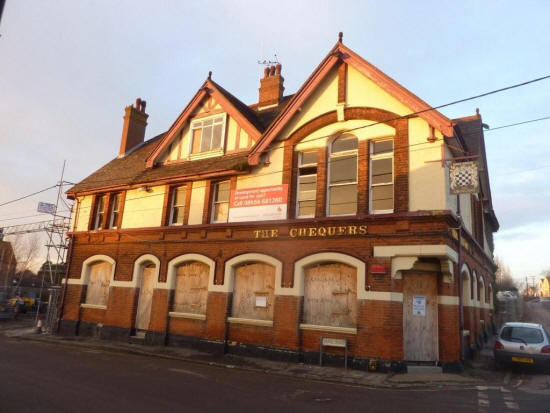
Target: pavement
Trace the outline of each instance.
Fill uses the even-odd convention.
[[[47,343],[63,346],[113,353],[122,353],[176,360],[231,369],[237,369],[310,380],[366,386],[372,388],[445,388],[470,387],[482,385],[497,385],[502,382],[502,373],[492,371],[492,353],[487,350],[485,355],[468,364],[463,374],[452,374],[442,373],[440,368],[433,366],[411,366],[407,374],[384,373],[372,372],[292,362],[283,362],[254,357],[239,356],[231,354],[214,354],[190,348],[180,347],[153,346],[78,337],[63,337],[46,334],[37,334],[33,326],[33,319],[28,317],[23,320],[0,322],[0,334],[13,339]]]

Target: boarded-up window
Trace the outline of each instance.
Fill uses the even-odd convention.
[[[108,301],[110,278],[111,277],[112,265],[107,262],[100,262],[91,265],[89,270],[90,272],[90,276],[87,288],[86,299],[86,304],[101,305],[106,306]]]
[[[177,272],[173,311],[198,314],[206,314],[206,308],[208,288],[209,266],[200,262],[189,262],[178,267]]]
[[[304,297],[304,313],[303,320],[305,324],[342,327],[355,327],[357,311],[357,283],[356,268],[340,263],[327,263],[308,268],[305,272]]]
[[[271,265],[263,263],[249,263],[236,268],[235,273],[232,313],[232,317],[266,320],[273,320],[274,297],[275,275],[275,268]]]

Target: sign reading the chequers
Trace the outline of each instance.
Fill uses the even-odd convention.
[[[281,185],[269,186],[253,188],[241,189],[231,191],[229,209],[229,222],[259,221],[270,220],[286,220],[287,214],[288,184]]]

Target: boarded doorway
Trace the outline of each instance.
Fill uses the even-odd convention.
[[[154,264],[143,266],[142,273],[141,282],[135,325],[136,330],[147,330],[149,327],[151,312],[153,291],[155,282],[156,272],[156,268]]]
[[[403,329],[404,351],[404,359],[408,361],[438,361],[438,324],[437,301],[437,274],[429,274],[405,273],[403,280]]]

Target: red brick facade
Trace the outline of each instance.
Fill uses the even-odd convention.
[[[356,218],[326,218],[320,224],[312,220],[295,220],[276,225],[267,223],[247,224],[205,225],[186,228],[186,235],[182,240],[180,228],[167,227],[143,230],[109,230],[99,232],[92,237],[85,233],[73,234],[73,254],[69,277],[77,280],[80,276],[84,260],[99,254],[110,256],[116,263],[114,279],[118,281],[131,281],[135,261],[145,253],[152,254],[160,260],[159,283],[167,280],[168,261],[185,253],[199,253],[215,261],[215,285],[221,285],[227,281],[224,272],[225,262],[240,254],[254,252],[268,255],[282,262],[281,286],[289,287],[295,284],[294,263],[309,255],[325,251],[336,252],[358,259],[366,264],[365,284],[356,287],[373,292],[402,293],[402,280],[390,277],[391,258],[373,257],[373,247],[387,245],[447,245],[456,250],[456,242],[448,230],[456,224],[452,214],[404,213],[377,217],[366,215]],[[191,338],[224,344],[230,348],[238,344],[296,352],[319,352],[319,337],[345,338],[348,342],[350,355],[360,359],[403,360],[403,302],[363,299],[357,301],[357,334],[301,329],[303,296],[279,295],[275,296],[273,326],[260,326],[229,323],[232,302],[231,293],[209,291],[205,320],[168,317],[174,291],[167,288],[156,288],[153,295],[149,332],[169,337]],[[134,327],[139,288],[111,287],[107,307],[103,309],[80,307],[85,298],[85,285],[68,284],[62,320],[95,324],[124,329],[130,335]],[[460,357],[458,317],[458,305],[440,305],[438,307],[439,359],[442,363],[458,361]],[[317,228],[328,225],[343,227],[365,223],[367,229],[365,234],[316,237],[290,237],[290,229],[298,227]],[[464,329],[470,331],[470,344],[474,345],[482,332],[479,320],[483,318],[485,329],[489,324],[488,311],[464,307]],[[479,274],[487,274],[488,259],[474,247],[475,254],[464,251],[464,261]],[[438,295],[456,297],[458,292],[456,275],[452,284],[443,281],[443,276],[438,276]],[[276,228],[279,234],[277,238],[256,238],[254,231],[259,228]],[[379,264],[388,269],[387,274],[370,274],[371,264]],[[336,355],[340,351],[327,349]],[[491,283],[487,277],[485,284]]]

